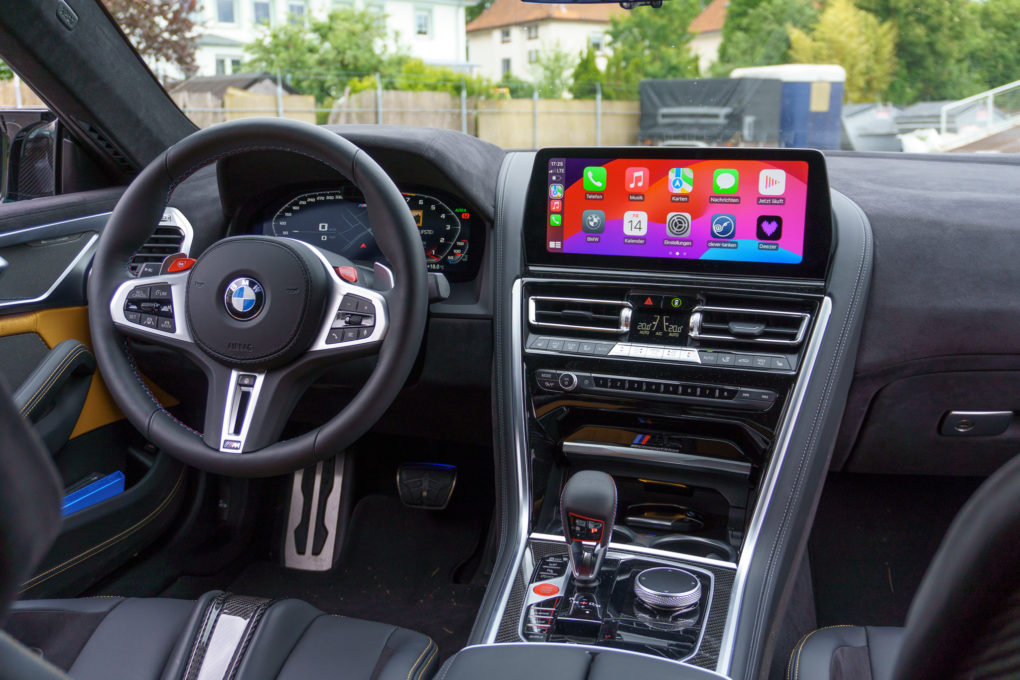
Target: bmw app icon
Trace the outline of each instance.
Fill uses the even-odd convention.
[[[260,283],[253,279],[242,277],[233,280],[228,286],[225,292],[224,299],[225,308],[229,315],[237,320],[244,321],[252,319],[262,311],[265,301],[265,292]]]

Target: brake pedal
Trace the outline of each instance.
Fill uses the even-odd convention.
[[[401,501],[407,506],[438,511],[447,507],[456,483],[457,475],[456,466],[436,463],[406,463],[400,465],[397,472],[397,486]]]
[[[314,466],[294,472],[285,539],[284,562],[286,567],[309,571],[327,571],[334,566],[337,558],[338,536],[340,529],[341,500],[344,475],[345,452],[335,457],[318,463]]]

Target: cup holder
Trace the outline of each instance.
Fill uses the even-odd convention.
[[[660,538],[653,542],[650,547],[660,550],[736,563],[737,553],[733,547],[719,540],[701,537],[682,535],[675,535]]]
[[[637,542],[637,536],[634,531],[624,526],[618,525],[614,525],[611,540],[612,543],[621,544],[632,544]]]

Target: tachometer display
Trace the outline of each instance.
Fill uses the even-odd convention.
[[[458,239],[461,230],[460,219],[450,208],[436,198],[419,194],[407,193],[405,197],[419,230],[427,263],[440,263],[449,253]]]

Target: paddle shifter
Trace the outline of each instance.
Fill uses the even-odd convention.
[[[563,489],[560,500],[561,516],[566,540],[568,544],[570,565],[575,582],[580,585],[589,585],[595,583],[612,534],[616,514],[617,494],[615,483],[609,475],[602,472],[587,470],[573,474]]]

